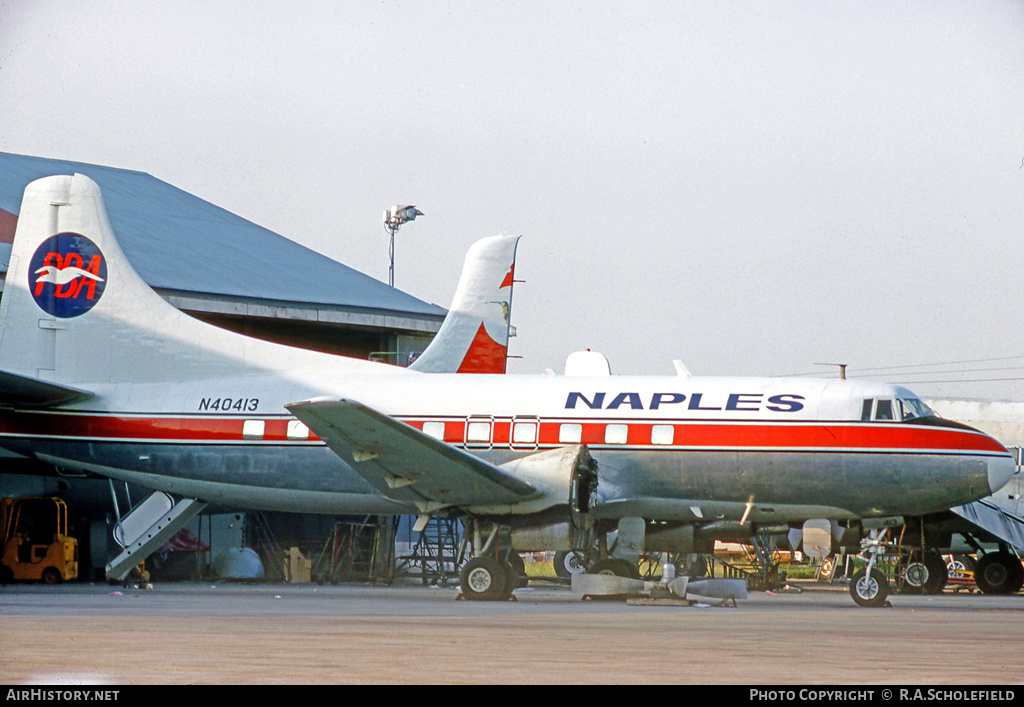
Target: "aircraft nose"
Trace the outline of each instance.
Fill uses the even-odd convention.
[[[994,457],[989,459],[987,469],[988,484],[990,488],[990,493],[994,493],[1006,485],[1013,476],[1016,471],[1016,465],[1012,457],[1008,456]]]

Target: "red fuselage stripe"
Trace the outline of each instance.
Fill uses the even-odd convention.
[[[912,451],[1006,453],[998,443],[985,435],[956,428],[923,425],[831,422],[797,423],[678,421],[598,421],[578,420],[538,421],[536,436],[528,435],[529,443],[511,444],[513,420],[496,418],[490,424],[490,439],[484,446],[507,447],[556,447],[570,443],[562,440],[562,424],[580,425],[580,443],[596,446],[614,446],[605,440],[606,427],[615,423],[627,426],[626,446],[652,446],[652,427],[672,426],[671,444],[653,446],[697,448],[830,450],[843,449],[870,451]],[[132,416],[105,414],[19,412],[0,416],[0,437],[43,437],[73,440],[110,440],[191,443],[239,442],[243,440],[243,424],[247,418],[264,421],[264,432],[260,440],[266,442],[290,442],[319,441],[311,432],[307,441],[288,437],[288,418],[227,417],[209,416],[186,417]],[[457,446],[466,443],[467,419],[446,419],[433,421],[444,423],[444,441]],[[403,418],[410,426],[422,430],[427,419]]]

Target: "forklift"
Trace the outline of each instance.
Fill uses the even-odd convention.
[[[0,582],[6,583],[13,581],[40,581],[47,584],[55,584],[78,578],[78,541],[68,535],[68,511],[65,502],[59,498],[45,497],[23,497],[18,499],[6,498],[0,499],[0,537],[3,543],[0,558]]]

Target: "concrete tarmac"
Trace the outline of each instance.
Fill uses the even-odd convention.
[[[517,601],[491,603],[457,600],[458,591],[409,583],[388,587],[351,584],[337,586],[212,583],[161,584],[146,590],[78,583],[59,586],[11,585],[0,589],[0,684],[491,684],[538,684],[903,685],[1013,685],[1021,682],[1020,648],[1024,641],[1024,597],[945,593],[937,596],[892,595],[889,608],[857,608],[845,589],[806,583],[800,591],[753,592],[735,607],[638,606],[619,601],[581,601],[566,587],[543,585],[517,590]]]

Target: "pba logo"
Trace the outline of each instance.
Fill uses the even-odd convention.
[[[53,236],[40,244],[31,258],[29,272],[29,287],[33,298],[39,307],[51,315],[62,318],[76,317],[90,310],[99,300],[103,292],[107,276],[106,262],[98,247],[90,240],[81,234],[65,232]]]

